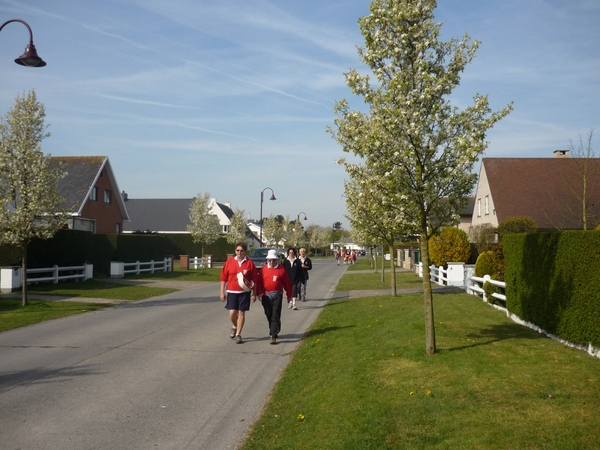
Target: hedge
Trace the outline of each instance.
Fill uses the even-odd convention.
[[[600,260],[600,231],[563,231],[559,232],[508,235],[503,239],[505,262],[505,272],[507,307],[510,312],[560,338],[581,345],[591,344],[595,347],[600,347]]]
[[[180,255],[201,256],[201,245],[193,243],[191,235],[187,234],[124,234],[114,235],[94,234],[84,231],[60,229],[53,238],[45,240],[37,239],[32,241],[28,247],[28,268],[43,267],[81,265],[85,263],[90,263],[94,265],[94,276],[110,276],[110,261],[122,261],[127,262],[161,260],[167,256],[173,256],[176,260]],[[205,254],[211,254],[214,261],[225,261],[228,253],[233,253],[233,244],[229,244],[224,238],[220,238],[214,243],[205,247]],[[21,262],[20,250],[14,246],[0,245],[0,266],[20,266]]]

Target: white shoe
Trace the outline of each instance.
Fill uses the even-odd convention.
[[[294,301],[292,309],[295,310],[297,310],[297,308],[295,303]]]
[[[290,303],[288,305],[288,309],[292,309],[293,305],[294,304]]]

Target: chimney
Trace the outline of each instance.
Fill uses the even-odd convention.
[[[121,195],[122,198],[124,202],[128,201],[128,194],[123,190],[121,194]]]
[[[569,150],[555,150],[554,153],[554,157],[557,158],[568,158],[569,156]]]

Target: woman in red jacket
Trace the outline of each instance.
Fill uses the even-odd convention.
[[[267,264],[263,266],[259,274],[257,292],[261,296],[263,308],[269,324],[270,340],[270,344],[276,344],[276,340],[281,328],[281,315],[283,291],[285,290],[287,294],[288,302],[292,295],[292,287],[286,269],[279,262],[279,258],[276,250],[269,250],[267,257]]]
[[[253,261],[246,257],[247,247],[247,243],[241,242],[235,245],[236,256],[233,258],[228,259],[224,265],[220,277],[221,286],[220,293],[220,300],[226,303],[226,308],[229,312],[230,319],[232,323],[232,328],[229,336],[239,344],[243,343],[241,333],[245,321],[245,312],[250,309],[250,301],[256,302],[256,293],[257,271]]]

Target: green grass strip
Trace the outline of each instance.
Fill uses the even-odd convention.
[[[6,299],[0,299],[0,332],[45,321],[69,316],[86,312],[102,309],[110,305],[102,304],[96,304],[46,301],[30,300],[26,307],[21,307],[21,299]]]
[[[162,295],[177,291],[177,289],[167,288],[159,288],[143,286],[127,285],[105,281],[93,280],[87,280],[83,282],[58,283],[60,284],[45,283],[37,285],[33,285],[28,288],[28,293],[33,295],[37,294],[77,297],[100,298],[110,299],[139,300]]]
[[[600,438],[600,362],[583,352],[566,347],[511,321],[476,297],[465,294],[435,294],[435,320],[438,354],[426,357],[422,293],[396,297],[386,296],[328,302],[276,385],[260,419],[255,423],[243,449],[449,449],[597,449]]]
[[[391,275],[386,271],[384,282],[381,281],[381,272],[371,272],[369,273],[346,273],[341,279],[336,288],[337,292],[345,292],[353,290],[383,290],[391,288]],[[397,289],[414,288],[422,287],[422,279],[418,277],[412,272],[400,271],[396,271],[396,285]]]

